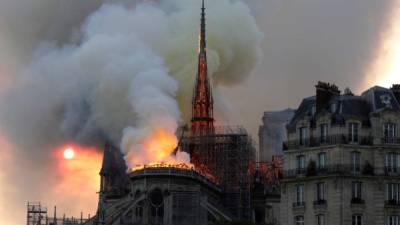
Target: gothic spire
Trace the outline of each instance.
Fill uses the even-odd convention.
[[[201,17],[201,22],[199,46],[198,70],[196,80],[195,86],[193,91],[192,108],[192,134],[197,136],[200,135],[206,135],[214,132],[213,104],[213,99],[212,95],[211,86],[208,77],[207,61],[206,48],[206,28],[205,9],[204,0],[202,0]]]
[[[205,7],[204,0],[202,0],[202,6],[201,11],[202,9],[201,16],[201,21],[200,38],[200,51],[201,53],[205,53],[206,51],[206,28],[205,11]]]

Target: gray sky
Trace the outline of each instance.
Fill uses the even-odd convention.
[[[350,87],[355,93],[359,93],[365,89],[364,81],[368,68],[377,53],[382,33],[388,28],[390,7],[395,7],[393,1],[359,0],[350,1],[342,0],[248,0],[259,25],[265,36],[262,45],[264,58],[253,74],[243,85],[227,89],[225,92],[232,103],[232,112],[235,123],[243,124],[252,132],[253,136],[257,136],[257,128],[260,123],[263,111],[279,110],[289,107],[297,107],[303,98],[314,94],[314,86],[318,80],[336,83],[342,90],[346,87]]]

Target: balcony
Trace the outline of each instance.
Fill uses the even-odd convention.
[[[351,204],[355,204],[360,205],[361,204],[365,204],[365,200],[364,200],[360,198],[352,198],[351,200]]]
[[[314,206],[319,205],[326,205],[327,203],[328,202],[324,199],[319,199],[313,202],[314,204]]]
[[[304,140],[298,140],[300,139],[295,140],[287,141],[283,143],[283,149],[284,151],[289,150],[305,148],[312,147],[316,147],[329,145],[344,144],[348,144],[369,145],[367,146],[373,145],[373,138],[370,136],[360,136],[357,142],[354,142],[350,141],[346,135],[332,135],[330,136],[326,136],[328,137],[321,139],[320,137],[314,138],[316,137],[311,137]]]
[[[396,137],[385,137],[381,139],[382,144],[395,144],[393,145],[397,144],[400,144],[400,138]]]
[[[293,208],[304,208],[305,206],[305,202],[294,202],[293,204]]]
[[[400,208],[400,201],[393,199],[385,201],[385,207],[390,208]]]
[[[337,175],[341,175],[345,176],[352,175],[374,175],[374,168],[372,168],[372,171],[366,171],[361,167],[356,168],[352,165],[346,164],[348,165],[342,164],[336,164],[332,165],[328,165],[323,168],[317,168],[313,169],[311,168],[307,170],[301,170],[301,173],[299,173],[299,169],[284,170],[283,174],[283,178],[308,177],[318,176]]]
[[[324,199],[321,199],[314,201],[313,204],[315,210],[326,210],[327,208],[327,201]]]
[[[386,166],[385,168],[384,166],[384,175],[387,176],[400,176],[400,168],[396,167],[390,167]]]

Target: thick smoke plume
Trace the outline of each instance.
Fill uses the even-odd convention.
[[[134,139],[147,134],[158,125],[173,133],[181,120],[180,109],[189,108],[190,97],[196,70],[197,35],[199,19],[199,1],[183,1],[175,0],[156,3],[144,3],[134,6],[106,4],[102,6],[89,17],[81,29],[79,41],[60,45],[53,42],[42,42],[35,52],[32,61],[25,69],[17,84],[8,94],[5,104],[7,108],[3,114],[5,125],[14,140],[23,140],[21,144],[27,146],[43,146],[69,140],[73,140],[86,144],[105,139],[119,145],[124,130],[125,137],[122,147],[127,148],[135,143]],[[261,36],[248,9],[244,3],[227,1],[209,2],[208,20],[210,21],[208,30],[210,74],[215,74],[214,81],[219,84],[237,83],[246,78],[255,64],[259,55],[258,48]],[[188,112],[184,110],[186,117]]]

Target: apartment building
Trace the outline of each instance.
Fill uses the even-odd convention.
[[[303,99],[293,118],[287,126],[287,133],[288,141],[284,143],[284,176],[281,183],[281,196],[280,225],[400,225],[400,136],[398,131],[400,124],[400,85],[393,85],[391,89],[375,86],[356,97],[348,88],[342,93],[336,85],[320,82],[316,86],[316,95]]]

